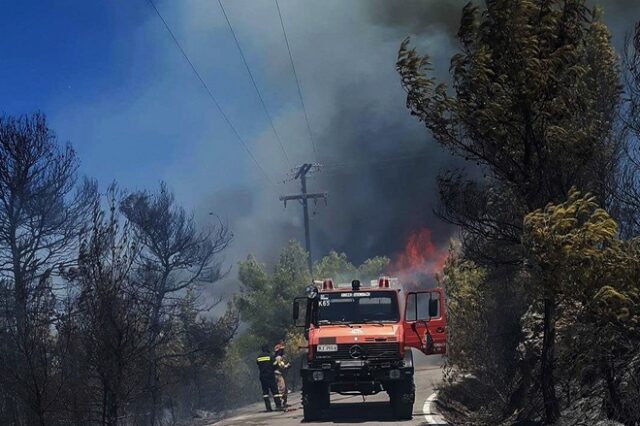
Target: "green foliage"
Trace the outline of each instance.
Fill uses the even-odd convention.
[[[529,254],[530,263],[535,269],[535,275],[539,278],[538,283],[543,286],[539,291],[551,296],[580,297],[580,301],[584,303],[594,291],[593,286],[600,286],[610,279],[610,265],[620,265],[622,253],[622,244],[617,238],[617,223],[604,210],[599,208],[593,196],[589,195],[583,196],[573,188],[566,202],[555,205],[550,204],[527,215],[524,220],[523,243]]]
[[[185,355],[189,364],[196,366],[200,364],[215,367],[222,363],[227,346],[235,334],[238,326],[238,313],[233,303],[228,303],[226,312],[218,318],[214,319],[201,316],[198,308],[197,299],[192,292],[188,292],[184,299],[179,302],[179,312],[175,321],[178,330],[176,338],[170,352],[176,355]]]
[[[365,260],[357,269],[348,259],[346,253],[338,253],[334,251],[330,251],[328,255],[324,257],[314,265],[314,278],[319,279],[330,278],[337,282],[349,282],[354,279],[358,279],[364,282],[377,278],[383,274],[390,261],[389,258],[380,256]]]
[[[429,76],[431,66],[429,56],[420,56],[404,42],[399,53],[397,68],[407,93],[407,104],[413,114],[419,117],[442,145],[456,154],[484,166],[499,180],[516,187],[529,209],[541,207],[550,201],[562,201],[570,186],[587,187],[599,196],[603,195],[604,183],[598,175],[600,162],[611,150],[609,136],[619,100],[620,89],[616,55],[610,43],[607,29],[585,5],[585,1],[496,0],[487,3],[487,9],[481,12],[470,3],[464,9],[458,36],[462,45],[461,51],[451,59],[452,91]]]
[[[474,364],[477,358],[468,355],[479,351],[490,352],[490,345],[486,338],[489,325],[485,313],[487,303],[491,303],[482,288],[486,283],[486,271],[472,262],[463,260],[454,249],[450,248],[449,255],[444,267],[440,282],[447,295],[447,322],[449,334],[448,345],[448,362],[459,367],[462,371],[477,371],[479,366]]]
[[[161,376],[168,377],[167,392],[174,418],[186,418],[193,415],[193,409],[220,411],[230,406],[230,392],[218,392],[229,378],[225,365],[232,356],[229,344],[238,327],[238,313],[233,303],[228,303],[226,312],[218,318],[201,317],[194,291],[189,291],[178,304],[178,313],[174,321],[175,335],[162,355],[166,360],[162,365]],[[231,391],[234,387],[227,387]]]
[[[623,397],[629,390],[629,382],[625,384],[621,377],[638,375],[637,346],[640,341],[640,285],[640,260],[636,241],[625,242],[618,239],[618,224],[595,201],[594,197],[572,190],[567,201],[556,205],[552,204],[526,215],[523,242],[529,254],[529,262],[533,269],[534,294],[555,298],[563,308],[557,321],[564,326],[559,327],[560,363],[566,365],[574,378],[588,379],[589,387],[593,385],[593,372],[606,383],[605,405],[611,410],[611,415],[627,424],[633,424],[640,420],[640,412],[631,401]]]
[[[370,280],[376,279],[383,275],[390,262],[389,258],[381,256],[377,256],[366,260],[359,266],[358,271],[358,277],[362,282],[366,282]]]
[[[252,335],[245,334],[235,339],[229,347],[226,356],[218,370],[217,385],[215,392],[222,400],[221,406],[225,409],[233,408],[246,403],[254,402],[261,395],[260,384],[256,377],[255,357],[254,356],[256,345],[259,347],[259,342],[255,339],[247,339],[247,337],[256,337]],[[219,391],[224,388],[224,392]]]
[[[305,287],[312,283],[307,267],[307,254],[297,242],[291,241],[282,251],[271,275],[267,273],[265,266],[257,261],[252,255],[248,256],[247,260],[239,263],[239,277],[242,287],[238,302],[241,316],[243,320],[249,323],[251,333],[255,336],[259,336],[263,343],[272,344],[283,338],[287,330],[292,326],[291,313],[291,305],[293,298],[302,295]],[[260,345],[252,350],[257,350]]]
[[[330,278],[336,281],[350,281],[355,278],[357,270],[355,266],[349,262],[345,253],[338,253],[332,250],[328,255],[324,257],[314,265],[314,277],[321,279]]]

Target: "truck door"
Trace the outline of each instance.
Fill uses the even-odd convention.
[[[407,293],[406,298],[404,318],[403,324],[404,332],[405,346],[419,349],[426,354],[446,354],[446,313],[444,307],[444,295],[442,289],[436,288],[437,289],[411,292]]]

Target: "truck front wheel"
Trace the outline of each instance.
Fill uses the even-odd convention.
[[[400,420],[412,420],[413,406],[415,399],[415,386],[413,381],[413,377],[395,383],[389,393],[391,406],[393,411],[394,417]]]
[[[322,410],[328,408],[330,404],[330,394],[328,385],[320,383],[304,382],[302,392],[303,415],[305,421],[311,421],[318,420],[321,416]]]

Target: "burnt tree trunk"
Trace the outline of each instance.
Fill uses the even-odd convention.
[[[626,423],[623,417],[623,409],[620,394],[618,390],[618,384],[616,379],[615,368],[611,359],[607,357],[601,360],[601,368],[604,373],[608,398],[606,399],[605,408],[609,418],[617,420]]]
[[[545,297],[544,302],[543,335],[543,341],[541,359],[541,385],[544,404],[545,424],[552,424],[558,419],[560,414],[558,402],[555,390],[555,383],[553,371],[554,367],[555,331],[555,315],[556,307],[555,300],[550,297]]]
[[[147,426],[155,426],[158,422],[158,411],[161,397],[158,376],[158,359],[157,348],[161,325],[161,315],[162,305],[165,295],[164,290],[157,290],[152,307],[152,312],[149,331],[149,361],[147,374],[148,406]],[[169,275],[165,272],[161,282],[164,283]],[[163,283],[161,289],[165,288]]]

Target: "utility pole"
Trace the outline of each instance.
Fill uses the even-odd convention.
[[[310,232],[308,208],[308,200],[313,200],[316,204],[318,199],[323,199],[326,205],[327,197],[327,192],[317,193],[307,193],[306,180],[307,175],[314,166],[313,164],[305,163],[298,168],[294,177],[294,179],[300,179],[301,183],[301,194],[281,196],[279,200],[283,201],[286,209],[287,201],[293,200],[300,201],[303,207],[303,212],[305,232],[305,244],[308,255],[308,267],[311,274],[312,272],[312,260],[311,249]]]

